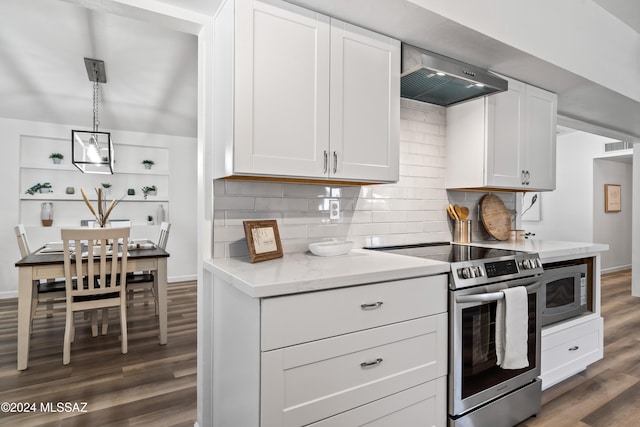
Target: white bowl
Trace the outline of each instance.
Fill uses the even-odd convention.
[[[353,241],[332,240],[330,241],[326,241],[313,243],[309,244],[309,249],[314,255],[321,256],[334,256],[343,255],[347,253],[352,249],[353,245]]]

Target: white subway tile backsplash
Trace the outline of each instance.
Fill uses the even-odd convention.
[[[285,224],[303,224],[307,225],[314,224],[323,224],[330,223],[330,221],[327,214],[322,212],[317,211],[315,212],[282,212],[282,220],[278,222]]]
[[[347,238],[354,241],[355,247],[391,245],[451,240],[450,224],[445,209],[451,194],[445,190],[446,149],[445,144],[446,108],[402,99],[400,129],[400,181],[395,184],[356,186],[335,186],[229,180],[214,181],[214,257],[235,257],[248,255],[242,224],[244,220],[277,219],[284,252],[302,252],[307,250],[308,243],[333,238]],[[470,207],[477,204],[481,195],[477,196],[462,193],[452,195],[458,203]],[[329,220],[328,199],[339,199],[341,211],[339,220]]]
[[[296,226],[292,225],[282,225],[278,227],[279,233],[281,240],[303,239],[306,240],[307,238],[307,225],[300,225]]]
[[[321,240],[324,238],[344,238],[349,232],[349,224],[328,224],[324,225],[310,225],[308,228],[308,235],[309,239]]]
[[[373,220],[373,212],[368,210],[357,210],[352,212],[351,219],[352,223],[371,223]]]
[[[226,180],[226,194],[235,195],[249,195],[265,197],[268,196],[279,197],[283,197],[283,183],[262,182],[254,181],[246,181]]]
[[[243,220],[265,220],[274,219],[278,220],[282,218],[282,213],[278,212],[257,212],[235,211],[226,211],[226,218],[225,222],[227,226],[243,226]]]
[[[284,186],[283,193],[284,197],[310,198],[313,197],[331,197],[331,193],[332,187],[328,186],[319,185],[303,184],[286,184]]]
[[[307,199],[303,198],[274,198],[255,197],[255,210],[258,211],[280,212],[293,211],[307,211],[309,208]]]
[[[390,234],[390,227],[388,223],[362,223],[360,224],[352,224],[351,229],[350,227],[349,235],[358,236],[366,236],[378,234]]]
[[[243,239],[245,237],[244,226],[227,226],[225,227],[214,227],[214,241],[219,242],[219,241],[226,242],[231,242]]]
[[[215,180],[214,183],[214,195],[216,196],[220,196],[225,194],[225,181],[223,180]]]
[[[425,140],[425,136],[424,133],[414,130],[402,129],[400,133],[400,142],[408,142],[412,143],[423,144]]]
[[[214,211],[230,211],[249,210],[253,211],[255,208],[255,197],[246,197],[224,196],[218,196],[214,198]]]
[[[377,223],[383,222],[388,223],[399,222],[404,224],[407,220],[407,211],[373,211],[372,214],[372,222]]]
[[[368,197],[375,198],[402,199],[407,198],[407,189],[401,186],[397,185],[393,185],[385,185],[373,186],[371,189],[371,195]]]

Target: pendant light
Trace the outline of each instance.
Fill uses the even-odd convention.
[[[72,130],[71,140],[72,146],[72,162],[82,173],[109,174],[113,174],[114,153],[110,133],[98,131],[99,120],[98,119],[98,107],[99,83],[106,83],[106,77],[104,63],[102,60],[84,58],[84,60],[89,80],[93,82],[93,131]]]

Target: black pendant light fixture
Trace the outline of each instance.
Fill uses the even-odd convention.
[[[72,130],[71,138],[72,148],[72,162],[82,173],[113,174],[114,154],[110,133],[98,131],[99,120],[98,119],[98,95],[99,83],[106,83],[106,74],[103,60],[84,58],[89,80],[93,82],[93,131]]]

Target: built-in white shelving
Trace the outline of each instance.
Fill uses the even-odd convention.
[[[40,215],[40,207],[42,202],[53,202],[54,226],[78,226],[82,220],[93,218],[84,202],[80,191],[82,188],[95,207],[97,196],[94,189],[102,187],[102,183],[112,184],[106,193],[109,203],[113,198],[121,200],[111,215],[112,219],[130,219],[133,225],[147,225],[147,218],[150,214],[155,222],[158,205],[162,205],[167,215],[169,211],[169,150],[165,147],[135,145],[114,143],[114,174],[84,174],[71,164],[71,143],[65,139],[36,136],[22,136],[20,143],[20,185],[18,197],[20,201],[20,222],[30,227],[41,226]],[[35,184],[49,182],[53,191],[46,193],[27,194],[26,191]],[[64,154],[61,164],[54,164],[48,155],[55,152]],[[155,186],[157,190],[156,195],[150,195],[145,199],[142,189],[146,186]],[[146,159],[153,160],[154,164],[151,169],[145,169],[142,161]],[[134,189],[135,195],[128,195],[128,189]],[[67,188],[73,188],[73,194],[67,194]]]

